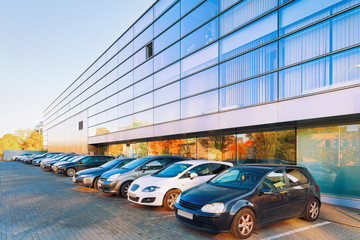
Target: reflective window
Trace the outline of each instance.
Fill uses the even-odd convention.
[[[181,49],[182,57],[189,54],[194,51],[215,40],[218,36],[218,19],[214,19],[216,20],[211,21],[182,40],[181,41]]]
[[[202,5],[197,8],[184,18],[181,21],[181,36],[183,36],[190,32],[194,29],[207,21],[218,13],[218,0],[206,0]]]
[[[220,37],[234,30],[244,24],[248,22],[270,10],[278,6],[277,0],[269,0],[265,1],[261,0],[246,0],[240,2],[237,6],[231,9],[220,16]]]
[[[196,139],[194,138],[190,138],[186,139],[181,139],[173,140],[169,140],[169,150],[171,155],[181,156],[185,156],[192,157],[196,158]]]
[[[197,155],[198,159],[204,159],[222,161],[236,160],[236,135],[221,135],[219,136],[215,136],[203,137],[197,138]]]
[[[146,28],[149,24],[153,22],[153,9],[149,9],[147,13],[142,16],[135,24],[133,28],[134,28],[134,36],[138,35],[142,30]]]
[[[134,97],[136,97],[140,95],[150,91],[153,90],[153,75],[149,76],[151,77],[146,78],[135,84],[134,85]]]
[[[129,100],[133,98],[133,86],[129,87],[123,90],[117,94],[118,96],[118,103],[121,103]]]
[[[265,76],[249,80],[233,85],[224,88],[220,90],[220,111],[239,108],[252,105],[273,101],[277,99],[277,73],[273,73]]]
[[[154,54],[156,54],[162,50],[163,49],[170,45],[180,38],[180,23],[177,23],[154,40]]]
[[[153,107],[153,94],[152,92],[150,93],[145,95],[138,98],[134,99],[134,112],[136,112]]]
[[[204,0],[181,0],[181,16],[183,16],[199,4]]]
[[[209,164],[204,164],[200,165],[191,169],[187,172],[186,176],[183,177],[190,177],[191,172],[192,173],[196,173],[199,176],[203,176],[210,175],[210,173]]]
[[[279,97],[280,99],[292,97],[326,90],[346,86],[360,82],[360,59],[359,61],[360,47],[352,50],[347,51],[304,64],[284,70],[279,72]]]
[[[220,65],[220,81],[221,85],[223,85],[231,83],[254,76],[263,73],[273,70],[277,68],[277,43],[273,43],[245,54],[224,63]]]
[[[119,46],[119,50],[120,50],[133,39],[133,27],[132,27],[125,33],[124,33],[118,41]]]
[[[180,3],[177,3],[176,5],[169,10],[157,20],[154,24],[154,35],[156,36],[159,34],[180,18]]]
[[[119,64],[120,63],[121,63],[131,55],[133,54],[133,42],[132,42],[126,46],[117,56]]]
[[[359,124],[344,125],[300,128],[297,129],[297,161],[299,165],[307,168],[319,185],[322,193],[345,197],[356,198],[360,198],[360,190],[358,186],[360,180],[359,169],[360,171],[359,150],[359,140],[360,133],[359,128]],[[348,144],[338,144],[346,142]]]
[[[226,9],[231,6],[237,2],[242,1],[240,0],[219,0],[220,4],[219,2],[220,6],[220,11],[222,11]]]
[[[212,65],[217,63],[218,61],[218,44],[217,42],[189,56],[181,61],[181,76],[184,77]]]
[[[287,176],[290,186],[291,187],[293,187],[308,183],[309,182],[307,178],[298,170],[300,169],[285,169],[285,172]]]
[[[155,74],[154,75],[154,88],[157,88],[167,84],[176,80],[180,78],[180,62],[178,62],[162,70]]]
[[[148,76],[153,73],[153,59],[151,59],[149,60],[134,70],[134,82],[136,82],[141,79]]]
[[[121,90],[130,85],[133,83],[133,72],[131,72],[127,74],[118,80],[119,88],[118,90]]]
[[[177,0],[160,0],[162,1],[158,1],[154,7],[154,19],[155,19],[161,15],[168,7],[170,7],[171,4]]]
[[[214,91],[207,93],[190,98],[182,100],[181,103],[181,117],[184,118],[200,115],[206,114],[213,113],[218,111],[218,91]]]
[[[135,144],[136,156],[136,157],[140,158],[141,157],[147,156],[148,154],[147,142],[139,142]]]
[[[118,107],[118,113],[119,117],[120,117],[132,114],[133,112],[133,101],[128,101],[130,102],[127,102],[118,106],[117,109]]]
[[[154,124],[153,123],[153,110],[149,110],[140,113],[134,114],[134,118],[133,127],[135,128],[145,126]]]
[[[353,5],[360,2],[359,0],[351,1],[333,0],[321,1],[304,0],[300,1],[296,1],[292,3],[287,5],[280,9],[279,18],[280,35],[288,33],[297,29],[335,13]]]
[[[172,84],[155,91],[154,94],[154,102],[155,106],[158,105],[159,105],[176,100],[180,98],[180,82],[177,82]]]
[[[282,170],[277,170],[268,174],[264,180],[263,179],[262,187],[268,189],[267,191],[276,191],[286,188],[284,175]]]
[[[119,66],[118,67],[117,69],[119,77],[120,76],[122,76],[127,73],[132,69],[133,69],[133,57],[131,57],[128,59]]]
[[[146,60],[146,47],[144,47],[135,54],[134,54],[133,58],[134,60],[134,67],[136,67],[142,63]]]
[[[226,37],[220,41],[220,60],[224,60],[265,43],[274,39],[277,37],[277,13],[273,13],[249,25]]]
[[[181,97],[185,97],[188,96],[205,91],[210,89],[215,88],[218,86],[218,66],[214,67],[196,74],[189,77],[181,80]]]
[[[156,71],[166,66],[179,59],[180,57],[180,44],[179,42],[164,51],[158,55],[154,57],[154,71]]]
[[[168,155],[169,153],[169,144],[167,140],[163,141],[154,141],[148,142],[148,154],[151,155]]]
[[[118,127],[119,131],[123,130],[130,129],[133,127],[133,116],[129,116],[122,118],[118,119]]]
[[[238,164],[252,163],[277,164],[295,164],[295,151],[296,143],[295,130],[286,130],[282,131],[260,132],[241,134],[237,134],[237,146]]]
[[[134,52],[138,51],[137,50],[145,45],[153,39],[153,25],[152,25],[148,28],[137,37],[134,41]]]
[[[180,119],[180,101],[176,101],[178,102],[171,103],[154,109],[154,122],[155,124],[165,122],[172,121]]]

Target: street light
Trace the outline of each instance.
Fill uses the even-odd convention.
[[[356,64],[358,65],[355,65],[351,67],[347,70],[346,77],[346,83],[348,80],[348,76],[350,71],[354,68],[360,68],[360,64]]]

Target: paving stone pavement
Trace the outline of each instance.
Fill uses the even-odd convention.
[[[145,207],[130,203],[125,199],[96,191],[96,190],[77,186],[72,183],[71,178],[53,173],[45,172],[40,168],[18,162],[0,162],[0,240],[27,239],[119,239],[144,239],[148,240],[157,239],[184,239],[188,240],[197,239],[235,239],[229,234],[212,234],[192,229],[183,225],[176,220],[173,213],[157,207]],[[360,227],[355,219],[360,217],[356,211],[324,204],[321,217],[316,223],[325,224],[319,227],[297,233],[291,233],[285,236],[279,235],[303,228],[313,227],[313,224],[299,219],[294,219],[278,223],[256,230],[251,239],[359,239],[360,233]]]

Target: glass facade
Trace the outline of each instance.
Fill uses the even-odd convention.
[[[140,128],[179,121],[272,103],[278,103],[295,99],[360,86],[360,0],[329,0],[323,1],[301,0],[294,1],[274,0],[159,0],[151,7],[52,103],[44,110],[44,144],[47,145],[50,139],[48,132],[58,128],[64,122],[82,112],[87,112],[87,134],[89,139],[98,136]],[[234,132],[228,135],[210,136],[174,140],[138,142],[133,142],[107,148],[106,152],[133,156],[144,156],[159,153],[193,156],[198,158],[220,160],[230,160],[239,163],[248,159],[266,159],[273,162],[324,162],[315,154],[333,154],[330,163],[337,164],[337,169],[358,164],[359,160],[347,160],[355,140],[345,137],[351,135],[349,128],[339,127],[338,139],[323,140],[322,151],[320,145],[312,152],[302,148],[302,139],[314,137],[316,141],[321,133],[311,134],[309,129],[287,130],[256,133]],[[332,189],[329,194],[352,196],[345,188],[341,193]],[[337,159],[334,148],[326,148],[327,144],[338,146]],[[147,53],[147,44],[152,44],[153,54]],[[339,177],[338,183],[348,183],[349,179]],[[328,183],[321,183],[325,190]]]

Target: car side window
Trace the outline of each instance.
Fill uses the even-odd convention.
[[[188,171],[188,177],[189,177],[191,173],[195,173],[199,176],[203,176],[210,175],[210,173],[209,164],[204,164],[200,165]]]
[[[88,158],[85,158],[81,160],[83,164],[88,164],[93,162],[93,159],[90,157],[86,157]]]
[[[106,161],[105,157],[96,157],[95,160],[96,163],[105,163]]]
[[[290,185],[291,187],[300,185],[305,184],[309,181],[308,180],[304,175],[305,174],[301,173],[298,169],[286,169],[285,171]]]
[[[263,181],[262,186],[264,188],[269,188],[274,191],[280,190],[285,188],[285,180],[284,175],[282,170],[277,170],[270,172]]]
[[[151,161],[144,165],[147,169],[148,170],[157,170],[162,169],[165,165],[166,162],[165,159],[158,159]]]
[[[213,163],[211,165],[210,163],[212,170],[212,174],[217,174],[227,169],[228,168],[230,167],[228,166],[223,164],[219,164]]]

